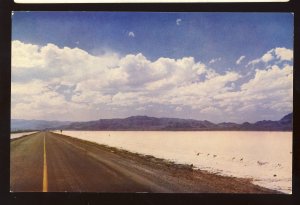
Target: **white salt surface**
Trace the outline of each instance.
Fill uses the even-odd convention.
[[[133,152],[157,157],[166,159],[183,164],[192,164],[197,168],[222,175],[240,177],[253,178],[253,183],[268,188],[291,194],[292,192],[292,132],[270,132],[212,131],[208,132],[204,131],[200,132],[139,131],[63,131],[63,134],[97,143],[119,148]]]
[[[32,134],[37,132],[23,132],[21,133],[11,133],[10,135],[10,139],[12,139],[22,137],[22,136]]]

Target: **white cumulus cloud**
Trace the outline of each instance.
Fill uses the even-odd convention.
[[[293,60],[293,51],[291,49],[287,49],[282,47],[278,48],[273,49],[274,53],[275,51],[276,58],[281,60],[284,61],[284,60],[289,61]]]
[[[209,62],[209,64],[213,64],[214,63],[222,60],[222,58],[213,58],[215,59],[211,59]]]
[[[18,41],[12,41],[12,118],[34,119],[86,120],[115,117],[124,117],[141,113],[153,116],[157,115],[167,117],[173,117],[171,110],[176,111],[178,117],[207,119],[212,121],[225,120],[245,121],[259,119],[258,115],[268,113],[275,113],[277,117],[283,115],[292,110],[292,92],[293,66],[288,64],[277,64],[273,61],[291,61],[293,58],[291,49],[276,48],[269,51],[267,56],[256,59],[268,65],[263,69],[256,69],[253,76],[243,76],[236,71],[228,71],[224,73],[219,73],[208,65],[198,61],[191,57],[184,57],[176,59],[168,58],[159,58],[155,60],[150,60],[141,53],[121,56],[113,52],[108,52],[102,55],[96,56],[78,48],[60,47],[53,44],[49,44],[42,46],[25,43]],[[273,60],[269,60],[268,54],[272,56]]]
[[[241,56],[236,62],[237,65],[241,64],[241,63],[245,58],[245,56]]]
[[[261,57],[262,58],[255,59],[251,61],[246,65],[249,66],[255,66],[256,64],[263,63],[267,63],[271,61],[276,59],[277,60],[280,62],[285,61],[292,61],[293,59],[293,50],[281,47],[279,47],[270,50]]]
[[[182,19],[178,18],[177,20],[176,18],[176,25],[179,25],[177,26],[181,25]]]
[[[131,30],[128,34],[128,36],[134,38],[135,37],[135,33],[132,31]]]

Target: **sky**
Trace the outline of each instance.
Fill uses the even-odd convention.
[[[33,119],[83,121],[112,118],[121,118],[138,115],[144,115],[158,117],[172,117],[189,119],[208,120],[214,122],[254,122],[260,120],[278,120],[293,110],[293,13],[220,13],[186,12],[170,13],[146,12],[21,12],[12,12],[12,66],[11,115],[13,119]]]

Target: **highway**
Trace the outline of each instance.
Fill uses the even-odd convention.
[[[111,192],[115,193],[124,192],[157,192],[161,193],[186,192],[224,192],[269,193],[273,193],[272,191],[253,185],[249,181],[218,176],[211,174],[195,171],[186,165],[179,166],[148,156],[141,156],[88,142],[58,134],[49,132],[39,132],[15,140],[11,140],[11,147],[10,188],[12,192]]]

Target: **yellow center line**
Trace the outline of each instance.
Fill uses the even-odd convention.
[[[43,192],[47,192],[48,190],[48,181],[47,172],[47,168],[46,153],[46,146],[45,137],[45,133],[44,136],[44,157],[43,172]]]

